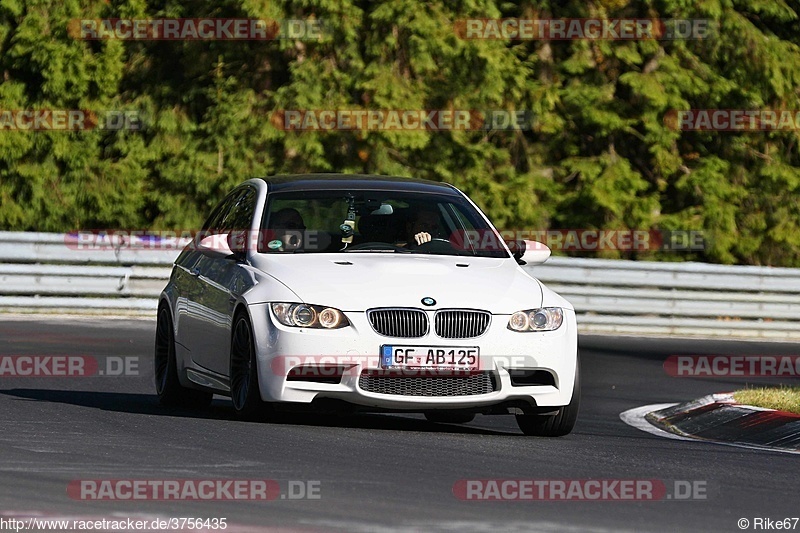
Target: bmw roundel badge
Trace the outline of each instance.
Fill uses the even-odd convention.
[[[436,304],[436,300],[430,297],[423,297],[421,301],[424,305],[428,306],[432,306]]]

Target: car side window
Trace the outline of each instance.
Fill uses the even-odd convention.
[[[241,195],[241,191],[235,191],[230,194],[216,207],[203,226],[203,232],[210,235],[215,234],[224,233],[224,221],[229,215],[232,208],[235,204],[236,199]]]
[[[249,230],[251,226],[256,204],[257,197],[256,190],[250,186],[245,188],[237,190],[230,194],[215,210],[203,226],[203,230],[209,234],[217,234],[228,233],[234,230]]]
[[[229,213],[222,222],[223,229],[227,232],[236,230],[241,231],[249,231],[251,228],[257,200],[256,190],[251,187],[247,187],[243,191],[235,200],[233,205]]]

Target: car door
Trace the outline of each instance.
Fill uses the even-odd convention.
[[[237,297],[253,285],[252,278],[245,264],[231,256],[225,256],[215,251],[202,252],[195,267],[200,288],[200,296],[197,301],[198,325],[202,327],[202,331],[198,331],[198,339],[202,344],[202,348],[193,352],[193,360],[199,365],[217,374],[227,376],[229,372],[229,354],[233,314]],[[219,234],[227,234],[231,232],[251,229],[257,198],[257,190],[251,186],[245,186],[233,195],[230,207],[215,232]]]
[[[192,360],[196,362],[203,360],[203,352],[206,346],[208,329],[209,314],[205,308],[205,285],[200,278],[200,270],[202,261],[206,256],[198,246],[199,242],[195,242],[192,250],[184,253],[186,255],[177,267],[176,277],[180,277],[180,296],[177,303],[178,315],[177,331],[180,343],[191,353]],[[241,191],[236,191],[229,195],[214,209],[201,230],[200,237],[218,234],[221,230],[223,221],[228,215]]]
[[[176,347],[183,355],[183,350],[190,352],[194,348],[192,340],[196,335],[196,323],[192,314],[200,289],[200,285],[196,275],[195,266],[201,254],[195,249],[186,249],[177,257],[171,280],[175,287],[176,298],[175,303],[175,313],[176,317],[175,333]]]

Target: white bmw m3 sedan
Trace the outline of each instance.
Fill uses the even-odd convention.
[[[571,305],[520,267],[545,262],[551,251],[532,240],[506,243],[479,208],[454,186],[435,182],[383,176],[316,174],[253,179],[240,184],[213,210],[196,239],[181,252],[159,301],[155,350],[156,391],[164,405],[209,405],[213,394],[230,395],[237,417],[252,418],[282,409],[307,408],[423,413],[432,422],[468,423],[477,414],[513,414],[525,435],[560,436],[573,430],[581,400],[576,317]]]

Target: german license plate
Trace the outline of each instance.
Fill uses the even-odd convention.
[[[381,368],[439,369],[458,370],[477,370],[479,363],[479,347],[445,347],[381,345]]]

